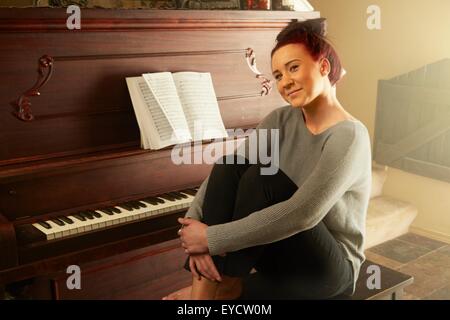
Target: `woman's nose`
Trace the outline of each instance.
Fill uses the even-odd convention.
[[[286,77],[283,79],[282,86],[285,90],[286,89],[290,88],[292,86],[293,82],[292,78]]]

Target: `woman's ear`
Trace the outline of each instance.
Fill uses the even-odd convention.
[[[320,62],[320,72],[322,76],[328,76],[331,70],[331,65],[328,59],[326,58],[322,58]]]

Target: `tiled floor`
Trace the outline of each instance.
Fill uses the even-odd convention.
[[[371,248],[366,251],[366,255],[367,259],[403,273],[409,274],[414,277],[414,283],[406,288],[404,298],[413,300],[422,299],[445,300],[450,300],[450,244],[430,239],[413,233],[409,233],[395,239]]]

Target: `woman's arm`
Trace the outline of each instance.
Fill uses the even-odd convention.
[[[356,125],[351,128],[337,132],[331,136],[326,143],[319,161],[310,175],[290,199],[255,212],[244,218],[239,220],[223,224],[207,227],[207,241],[210,254],[214,255],[278,241],[297,233],[312,228],[320,222],[334,205],[359,178],[370,162],[370,141],[365,127]]]
[[[186,213],[185,218],[190,218],[194,219],[198,221],[201,221],[203,216],[202,209],[204,199],[207,186],[209,179],[209,175],[203,182],[200,186],[187,212]]]

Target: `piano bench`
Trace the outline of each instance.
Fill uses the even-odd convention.
[[[413,277],[388,268],[367,260],[361,266],[359,277],[356,284],[355,292],[353,295],[343,294],[332,298],[329,300],[399,300],[402,298],[403,290],[406,286],[410,285],[413,281]],[[380,277],[379,288],[370,289],[373,285],[377,286],[379,284],[373,279],[376,277],[375,273],[379,273]],[[253,269],[250,274],[252,274],[258,271]],[[242,300],[246,300],[246,297],[241,297]]]
[[[359,277],[356,284],[355,293],[351,296],[343,294],[333,298],[332,300],[401,300],[402,298],[404,288],[413,283],[413,277],[375,263],[371,261],[367,260],[361,266]],[[376,283],[375,278],[378,269],[379,267],[380,283],[380,287],[371,289],[370,287]]]

